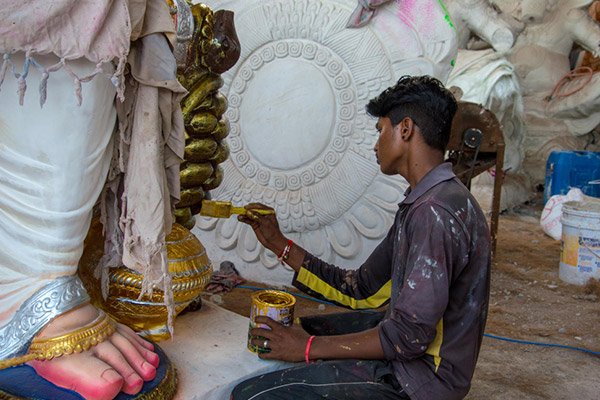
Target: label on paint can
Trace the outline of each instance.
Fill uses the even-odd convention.
[[[250,330],[256,327],[270,329],[266,324],[255,324],[253,319],[257,316],[267,316],[285,326],[291,326],[293,322],[293,313],[296,300],[294,296],[285,292],[273,290],[262,290],[254,293],[251,297],[252,301],[250,315],[250,324],[248,334],[248,349],[255,353],[262,353],[270,351],[270,349],[256,346],[251,343],[252,339],[256,338],[264,340],[262,336],[255,337],[250,334]]]

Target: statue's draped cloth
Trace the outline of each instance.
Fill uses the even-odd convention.
[[[183,122],[179,103],[186,90],[176,81],[176,65],[168,40],[174,39],[174,25],[164,0],[79,0],[15,1],[0,0],[0,208],[0,328],[12,319],[22,303],[55,278],[75,274],[91,218],[92,208],[99,197],[106,237],[104,258],[97,272],[106,285],[107,268],[123,264],[145,276],[144,290],[165,289],[167,307],[173,308],[166,256],[165,237],[172,225],[172,206],[179,197],[179,167],[184,150]]]

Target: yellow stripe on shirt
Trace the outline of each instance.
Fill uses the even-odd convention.
[[[426,350],[426,354],[432,355],[434,359],[435,369],[436,374],[440,364],[442,360],[440,353],[441,348],[443,340],[443,317],[438,323],[436,327],[436,335],[433,341]]]
[[[300,283],[330,300],[349,307],[353,309],[368,309],[377,308],[381,306],[390,299],[391,293],[391,280],[385,283],[376,293],[369,297],[360,300],[344,294],[318,277],[307,269],[301,268],[297,276],[296,280]]]

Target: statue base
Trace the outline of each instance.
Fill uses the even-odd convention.
[[[83,400],[82,396],[73,391],[56,386],[38,375],[33,368],[27,365],[23,365],[0,370],[0,400]],[[161,348],[155,344],[155,352],[160,356],[160,362],[156,376],[152,381],[145,382],[140,393],[136,395],[119,394],[114,400],[168,400],[173,398],[177,389],[177,377],[174,366]]]

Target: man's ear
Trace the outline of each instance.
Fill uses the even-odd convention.
[[[415,126],[414,122],[410,117],[406,117],[402,119],[402,120],[397,126],[399,127],[401,138],[406,141],[409,140],[412,136]]]

